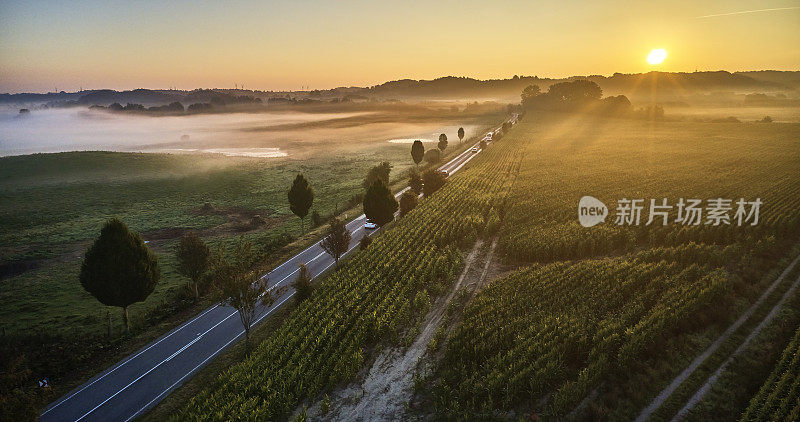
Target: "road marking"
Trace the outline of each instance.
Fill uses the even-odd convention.
[[[337,263],[334,261],[324,268],[317,273],[317,276],[322,274],[331,266]],[[360,244],[356,243],[345,252],[342,256],[343,257],[350,253],[350,252]],[[312,279],[315,278],[314,276]]]
[[[291,276],[299,271],[299,267],[284,277],[279,281],[272,286],[269,290],[270,291],[274,289],[278,286],[284,281]],[[307,262],[305,262],[306,265],[309,264],[317,259],[321,256],[327,253],[323,251],[319,254]]]
[[[75,421],[78,422],[113,398],[167,361],[169,361],[202,338],[206,334],[214,329],[229,318],[238,312],[234,310],[231,314],[219,322],[187,344],[182,347],[171,355],[157,364],[149,370],[112,395]],[[288,297],[253,323],[253,327],[267,315],[282,305],[283,303],[294,295],[295,291],[293,291]],[[333,262],[320,271],[317,275],[324,273],[328,268],[336,262]],[[343,255],[345,255],[352,251],[359,244],[355,244]],[[243,333],[239,333],[236,337],[227,343],[223,348],[224,348]],[[326,253],[322,252],[309,262],[313,261]],[[311,280],[317,277],[312,275]],[[221,349],[214,353],[214,354],[218,353]]]
[[[477,153],[473,154],[475,155],[472,155],[468,158],[466,160],[453,170],[453,174],[454,173],[459,170],[476,156],[477,156]],[[482,152],[482,150],[479,150],[479,152]]]
[[[149,402],[126,420],[125,422],[127,422],[135,418],[140,413],[156,401],[163,395],[171,390],[199,368],[204,365],[210,360],[236,340],[244,333],[244,329],[238,335],[234,337],[195,367]],[[254,325],[261,321],[265,317],[281,306],[295,294],[293,291],[289,296],[263,315],[252,324]]]
[[[157,345],[179,331],[192,323],[217,307],[218,306],[212,306],[189,321],[176,328],[166,336],[151,344],[147,347],[106,372],[92,382],[85,385],[81,388],[47,409],[42,414],[42,416],[65,402],[107,376],[134,359]]]
[[[74,421],[77,422],[81,420],[98,408],[138,381],[160,366],[162,364],[170,360],[175,356],[197,341],[202,336],[197,338],[174,353],[167,358],[163,360],[146,372],[119,390],[79,418]],[[214,329],[236,313],[235,311],[228,316],[220,321],[203,333],[204,335]]]

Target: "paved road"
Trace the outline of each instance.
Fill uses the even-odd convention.
[[[127,421],[141,415],[158,403],[167,395],[203,367],[212,359],[244,335],[244,330],[236,312],[232,307],[214,306],[209,308],[93,378],[48,406],[40,417],[40,421]],[[290,284],[296,277],[299,263],[306,263],[312,277],[320,275],[334,264],[333,259],[325,253],[318,242],[280,265],[264,276],[269,278],[272,288],[281,287],[273,305],[269,307],[259,307],[254,325],[258,323],[290,300],[295,293]],[[452,174],[457,171],[477,154],[472,148],[480,148],[477,143],[439,168]],[[363,228],[365,217],[363,214],[346,224],[353,236],[348,252],[357,247],[361,236],[374,234]],[[516,114],[510,119],[515,122]],[[407,188],[397,193],[402,194]]]

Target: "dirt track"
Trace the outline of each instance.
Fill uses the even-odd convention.
[[[315,420],[338,421],[381,421],[414,419],[414,415],[407,414],[408,404],[413,396],[414,377],[420,364],[426,356],[428,345],[443,321],[447,306],[459,290],[468,286],[476,287],[482,285],[493,257],[496,241],[485,249],[483,240],[479,240],[466,258],[464,269],[448,294],[436,302],[426,316],[421,331],[409,348],[393,347],[383,351],[376,359],[363,381],[349,385],[334,392],[330,399],[330,409],[323,414],[321,403],[317,403],[309,409],[308,416]]]
[[[656,397],[637,417],[636,422],[646,421],[699,366],[719,348],[740,326],[745,323],[763,302],[793,269],[800,259],[799,254],[779,276],[745,312],[702,353],[695,358],[687,368],[683,371],[663,390]],[[704,384],[695,394],[673,420],[678,419],[687,413],[699,402],[731,360],[742,351],[749,342],[753,338],[770,322],[787,298],[800,283],[799,278],[787,291],[778,303],[776,303],[770,312],[736,350]]]

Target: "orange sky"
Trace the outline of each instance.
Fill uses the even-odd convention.
[[[782,69],[800,71],[800,8],[796,1],[674,1],[657,3],[636,1],[418,1],[396,2],[352,1],[307,1],[150,2],[75,0],[71,1],[3,1],[0,5],[0,92],[42,92],[58,90],[97,89],[232,87],[236,84],[253,89],[327,88],[345,85],[365,86],[402,78],[426,79],[449,75],[504,79],[514,75],[558,76],[642,72],[654,69],[669,71]],[[644,60],[651,48],[665,48],[670,54],[663,64],[654,68]]]

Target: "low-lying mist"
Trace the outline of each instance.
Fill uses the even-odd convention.
[[[220,151],[210,151],[224,154],[237,155],[232,149],[247,147],[243,155],[261,156],[256,149],[264,148],[265,156],[282,156],[275,151],[278,146],[269,144],[270,138],[277,139],[281,137],[245,133],[247,128],[310,122],[355,115],[358,113],[296,113],[292,112],[251,114],[247,113],[209,114],[186,116],[171,116],[155,117],[71,108],[38,110],[24,114],[8,111],[0,112],[0,156],[55,152],[91,150],[155,152],[159,150],[192,151],[210,149],[224,149]]]
[[[226,113],[173,116],[154,116],[74,108],[33,110],[29,113],[7,110],[0,111],[0,156],[94,150],[128,152],[207,153],[246,157],[271,158],[290,156],[299,157],[319,152],[322,146],[327,152],[338,151],[359,150],[367,144],[378,145],[390,140],[423,138],[436,141],[439,133],[446,133],[451,142],[457,141],[456,134],[459,127],[464,127],[469,138],[477,129],[473,116],[444,112],[434,116],[416,111],[396,112],[392,111],[326,112],[309,113],[290,111],[280,111],[257,113]]]

